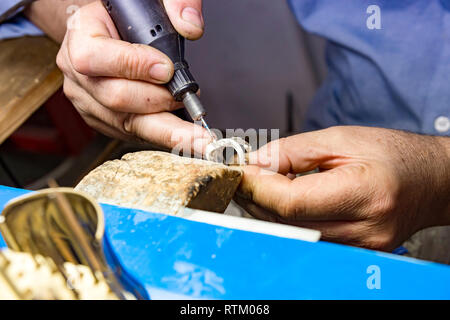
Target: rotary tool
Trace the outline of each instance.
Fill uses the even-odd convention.
[[[168,16],[164,6],[161,0],[102,0],[104,6],[111,17],[122,39],[128,42],[148,45],[161,51],[167,55],[173,62],[175,71],[173,77],[166,86],[173,96],[176,101],[183,101],[184,105],[191,117],[194,121],[201,121],[203,126],[207,129],[212,138],[215,139],[204,119],[206,111],[196,93],[200,88],[189,70],[188,64],[185,60],[185,40],[174,28]]]

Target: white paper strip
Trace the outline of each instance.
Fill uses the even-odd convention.
[[[213,213],[185,208],[183,212],[180,213],[176,216],[178,217],[193,221],[234,229],[270,235],[285,238],[301,240],[311,242],[316,242],[320,240],[321,233],[319,231],[292,226],[245,218]]]

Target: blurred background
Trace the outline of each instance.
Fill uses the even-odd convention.
[[[219,128],[277,128],[283,131],[300,131],[305,110],[326,72],[323,60],[323,41],[303,32],[288,7],[287,1],[255,0],[229,0],[227,1],[205,1],[205,9],[206,29],[204,37],[198,41],[189,43],[187,50],[192,68],[201,85],[202,97],[209,111],[208,122]]]
[[[201,86],[202,99],[208,110],[208,123],[213,127],[219,129],[233,128],[280,129],[281,136],[301,132],[304,113],[317,88],[326,75],[326,68],[324,64],[324,41],[303,31],[298,25],[289,9],[286,1],[260,0],[228,0],[224,1],[204,1],[206,32],[201,40],[187,43],[187,58],[196,77]],[[59,90],[26,119],[22,125],[0,145],[0,184],[31,189],[45,188],[48,178],[55,178],[62,186],[73,186],[89,171],[106,160],[120,157],[125,153],[148,148],[148,146],[136,145],[114,141],[93,131],[85,125]]]

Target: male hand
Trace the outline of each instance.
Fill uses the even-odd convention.
[[[166,148],[179,147],[182,142],[191,150],[190,146],[195,145],[195,150],[200,152],[210,139],[208,133],[201,127],[180,119],[169,112],[183,106],[174,100],[170,93],[163,85],[171,79],[174,71],[172,62],[164,53],[145,45],[133,44],[122,41],[109,15],[100,2],[96,1],[78,10],[69,21],[66,35],[56,61],[65,76],[64,91],[79,112],[88,124],[107,135],[124,140],[138,138]],[[165,0],[164,2],[171,21],[180,34],[189,39],[194,40],[202,37],[204,24],[201,12],[202,0]],[[174,129],[178,130],[174,136]]]
[[[418,230],[432,226],[450,224],[450,138],[429,137],[392,130],[360,127],[335,127],[329,129],[297,135],[273,142],[250,155],[250,162],[258,165],[245,167],[245,172],[236,201],[257,218],[320,230],[325,240],[382,250],[392,250]],[[295,177],[296,174],[307,172],[318,168],[317,173]],[[273,167],[279,173],[273,173],[262,168]]]

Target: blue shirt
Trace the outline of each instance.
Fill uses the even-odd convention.
[[[301,24],[306,30],[328,39],[326,55],[329,72],[327,78],[315,97],[308,111],[305,126],[305,130],[315,130],[337,125],[355,125],[374,126],[406,130],[414,132],[435,135],[450,136],[450,0],[288,0],[292,10]],[[0,26],[0,39],[29,35],[41,35],[41,31],[21,15],[13,20]],[[369,29],[366,24],[372,15],[366,11],[370,5],[378,5],[380,9],[381,29]],[[0,13],[13,6],[19,0],[0,0]]]
[[[42,31],[19,13],[18,11],[16,16],[10,20],[0,25],[0,40],[21,37],[27,35],[32,36],[36,36],[43,35]],[[21,1],[17,0],[0,0],[0,15],[4,13],[15,5]]]
[[[450,0],[289,0],[290,5],[299,22],[306,30],[328,39],[326,57],[329,74],[309,108],[305,127],[308,131],[336,125],[359,125],[392,128],[433,135],[450,135]],[[367,20],[373,15],[366,13],[369,5],[378,5],[381,11],[381,29],[368,29]]]

